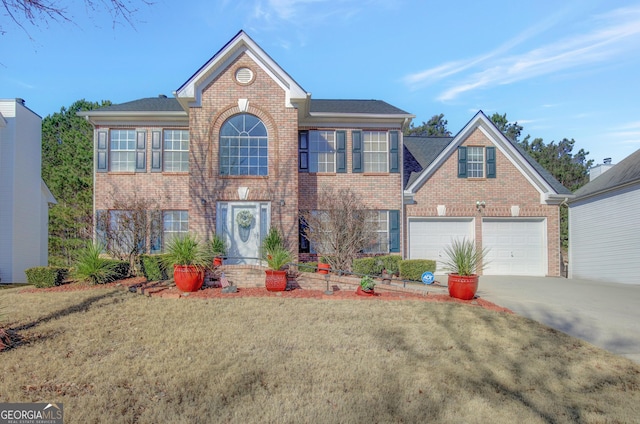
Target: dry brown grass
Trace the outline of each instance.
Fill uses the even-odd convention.
[[[63,402],[67,423],[117,422],[122,423],[204,423],[215,422],[340,423],[363,422],[511,423],[621,423],[638,422],[640,415],[640,367],[629,361],[518,316],[461,305],[408,301],[395,302],[254,298],[204,300],[147,298],[122,291],[105,289],[65,293],[19,293],[19,288],[1,292],[0,303],[6,305],[4,323],[23,335],[23,345],[0,354],[0,402]]]

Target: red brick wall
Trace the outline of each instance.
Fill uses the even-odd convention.
[[[281,230],[292,247],[298,245],[297,199],[298,186],[297,169],[297,109],[285,106],[285,91],[246,55],[241,55],[203,91],[201,106],[190,108],[190,179],[189,190],[191,201],[190,208],[190,226],[192,231],[200,233],[210,233],[215,227],[216,202],[240,200],[237,189],[241,187],[249,187],[248,201],[271,201],[271,225]],[[219,131],[226,119],[240,112],[237,99],[249,99],[249,106],[247,112],[258,116],[267,128],[269,139],[269,160],[268,177],[246,177],[220,176],[218,167]],[[235,78],[235,71],[241,67],[249,67],[255,74],[252,84],[239,84]],[[280,206],[280,200],[285,200],[285,207]]]
[[[475,217],[475,235],[478,245],[482,244],[482,217],[511,217],[511,205],[520,206],[519,217],[543,217],[547,219],[548,266],[548,276],[560,276],[559,206],[540,204],[540,194],[524,176],[498,148],[496,148],[496,160],[497,178],[473,179],[457,177],[457,152],[456,150],[421,188],[415,196],[416,205],[405,205],[405,217],[437,217],[437,205],[446,205],[446,216]],[[461,145],[466,146],[493,146],[491,142],[481,130],[477,129]],[[484,201],[486,205],[479,213],[476,207],[476,201]]]

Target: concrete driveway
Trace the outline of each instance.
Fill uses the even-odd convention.
[[[514,312],[591,343],[602,348],[640,363],[640,285],[630,285],[586,280],[543,277],[481,276],[477,295],[499,305],[510,309]]]

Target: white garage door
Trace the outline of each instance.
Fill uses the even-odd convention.
[[[409,259],[427,259],[436,260],[437,266],[436,272],[441,273],[445,272],[440,261],[445,260],[444,249],[447,245],[450,245],[452,240],[458,238],[474,239],[474,218],[409,218],[409,223],[408,227],[409,235]]]
[[[484,271],[484,275],[519,275],[542,276],[546,275],[547,267],[546,221],[542,218],[485,218],[482,222],[483,245],[491,250],[486,256],[489,262]]]

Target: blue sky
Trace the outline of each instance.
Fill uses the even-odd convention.
[[[523,125],[523,133],[549,141],[571,138],[597,163],[610,156],[616,164],[640,147],[640,2],[592,0],[471,1],[347,0],[193,0],[187,1],[155,0],[150,7],[134,1],[139,10],[134,16],[134,27],[113,21],[107,13],[91,13],[80,0],[60,1],[74,23],[52,23],[27,28],[28,35],[2,16],[2,26],[6,33],[0,36],[0,98],[22,97],[30,108],[44,118],[82,98],[92,101],[108,100],[119,103],[160,94],[170,95],[241,29],[245,31],[314,98],[381,99],[416,115],[416,125],[443,112],[454,135],[480,108],[488,115],[498,112]]]

